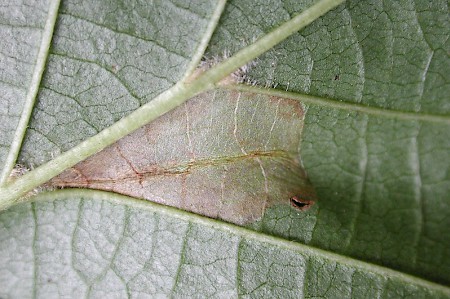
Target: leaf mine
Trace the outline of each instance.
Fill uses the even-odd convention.
[[[303,124],[304,110],[298,101],[265,95],[239,92],[227,90],[215,90],[198,96],[153,122],[141,128],[88,159],[79,163],[52,180],[49,184],[54,187],[79,187],[111,191],[176,207],[203,215],[243,225],[260,219],[268,207],[278,204],[291,205],[292,196],[300,196],[313,200],[315,193],[300,164],[298,150]]]

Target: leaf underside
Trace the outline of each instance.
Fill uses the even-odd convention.
[[[413,277],[304,246],[197,216],[154,204],[122,198],[117,195],[92,191],[63,190],[37,196],[38,203],[18,206],[1,214],[2,234],[1,251],[14,249],[14,260],[5,260],[12,274],[10,279],[2,281],[2,291],[14,290],[15,297],[27,297],[33,287],[37,297],[45,298],[57,294],[61,296],[106,297],[195,297],[199,296],[228,298],[247,297],[272,297],[283,298],[322,297],[345,298],[353,296],[360,298],[370,297],[383,298],[411,297],[418,298],[449,298],[448,290]],[[17,244],[16,235],[35,237],[23,239],[25,243]]]
[[[281,97],[216,90],[220,97],[202,95],[98,154],[101,159],[88,159],[52,182],[57,186],[94,187],[161,202],[250,227],[251,231],[126,197],[98,191],[58,190],[36,196],[37,203],[19,205],[0,214],[0,297],[48,297],[55,294],[91,297],[159,296],[274,297],[379,297],[450,298],[450,218],[450,125],[446,122],[407,120],[394,116],[404,113],[445,117],[450,115],[450,43],[448,1],[348,1],[259,58],[247,74],[256,85],[316,96],[321,99],[383,109],[395,113],[373,115],[327,104],[302,104]],[[212,1],[140,3],[63,1],[39,94],[18,161],[28,166],[38,166],[105,128],[179,81],[195,52],[216,3]],[[0,162],[2,168],[29,84],[47,12],[44,2],[34,7],[23,5],[0,7],[0,34],[5,42],[0,43]],[[229,1],[210,44],[206,57],[222,57],[224,52],[233,53],[308,6],[313,1]],[[318,201],[308,212],[290,207],[292,196],[316,194]],[[442,284],[436,284],[403,274],[407,273]],[[394,269],[378,268],[366,262]]]

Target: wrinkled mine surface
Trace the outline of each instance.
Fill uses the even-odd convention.
[[[71,168],[52,180],[50,184],[57,187],[83,187],[111,191],[180,208],[210,217],[221,219],[238,224],[245,224],[260,219],[267,207],[276,204],[289,204],[293,196],[314,199],[314,192],[297,160],[299,156],[298,151],[303,122],[303,112],[301,104],[297,101],[258,94],[254,94],[223,90],[217,90],[195,97],[176,109],[129,135],[97,154]]]

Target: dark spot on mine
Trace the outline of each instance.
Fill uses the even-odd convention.
[[[304,199],[303,197],[299,196],[294,196],[290,198],[290,200],[291,206],[298,210],[303,211],[307,211],[313,204],[314,206],[315,201],[311,200]]]

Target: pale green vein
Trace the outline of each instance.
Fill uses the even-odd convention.
[[[321,0],[293,18],[238,52],[233,56],[205,72],[193,81],[188,83],[182,81],[122,119],[94,136],[85,140],[70,150],[6,185],[0,189],[0,210],[7,209],[30,191],[79,162],[96,153],[130,133],[180,105],[197,94],[214,88],[217,83],[237,69],[273,47],[294,33],[303,28],[341,3],[345,0]]]
[[[171,294],[173,297],[176,293],[176,290],[178,286],[181,273],[181,268],[185,262],[186,261],[184,261],[187,248],[187,245],[188,237],[191,232],[191,223],[188,223],[188,224],[183,240],[182,247],[181,247],[179,263],[177,269],[174,280],[173,281],[173,285],[171,290]]]
[[[426,222],[424,218],[426,214],[424,210],[424,201],[422,187],[422,174],[421,170],[420,149],[420,142],[418,141],[421,131],[422,126],[419,125],[415,136],[412,137],[411,142],[411,150],[409,150],[409,157],[414,175],[413,177],[414,181],[414,196],[417,206],[417,211],[416,215],[417,225],[418,228],[413,240],[414,253],[412,257],[412,264],[417,268],[417,263],[422,236],[424,230],[425,222]]]
[[[301,101],[302,103],[323,106],[329,108],[351,111],[360,112],[365,114],[389,118],[399,119],[403,120],[422,121],[437,123],[450,124],[450,115],[441,115],[419,112],[411,112],[395,110],[385,108],[373,107],[358,103],[354,103],[339,101],[334,99],[330,99],[322,97],[303,94],[273,89],[269,89],[255,86],[245,85],[228,85],[222,87],[229,89],[247,92],[256,93],[279,97],[287,98]]]
[[[82,189],[65,189],[40,194],[32,199],[36,202],[81,198],[88,198],[94,200],[104,200],[119,205],[125,205],[141,211],[146,211],[159,214],[163,217],[175,218],[193,224],[199,225],[230,234],[248,240],[252,240],[286,250],[306,255],[310,257],[321,258],[333,262],[351,267],[364,272],[370,272],[385,278],[399,279],[405,283],[419,286],[450,296],[450,288],[407,274],[387,268],[351,258],[296,242],[292,242],[281,238],[268,235],[235,225],[191,213],[171,207],[162,205],[148,201],[133,198],[118,194],[101,191]]]
[[[182,81],[185,81],[194,71],[198,66],[204,54],[212,36],[219,22],[221,16],[225,7],[227,0],[219,0],[217,4],[216,8],[212,15],[205,32],[195,53],[194,54],[192,59],[188,66],[184,76],[183,77]]]
[[[16,162],[25,134],[38,92],[40,84],[45,67],[50,45],[52,38],[59,8],[60,0],[50,1],[47,19],[45,25],[37,58],[31,81],[27,93],[24,105],[20,119],[14,135],[13,140],[0,177],[0,186],[4,186]]]
[[[356,186],[356,194],[355,198],[357,201],[355,204],[355,213],[350,222],[349,229],[349,234],[347,238],[342,241],[342,246],[346,251],[349,250],[353,240],[356,238],[358,222],[363,212],[364,198],[368,174],[368,166],[369,146],[367,138],[367,133],[369,125],[369,117],[365,116],[359,124],[360,130],[358,133],[360,140],[359,144],[360,152],[361,153],[359,166],[360,174],[360,180]]]
[[[38,221],[36,209],[36,205],[32,202],[31,207],[32,216],[34,223],[34,227],[32,244],[33,262],[33,277],[32,282],[33,280],[33,286],[32,290],[33,294],[33,298],[37,298],[37,292],[38,270],[38,256],[37,251],[38,229]]]

